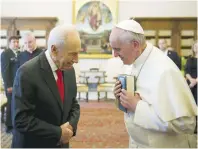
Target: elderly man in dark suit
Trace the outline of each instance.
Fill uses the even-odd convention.
[[[76,95],[77,91],[75,73],[74,69],[72,65],[78,62],[78,54],[81,48],[80,36],[74,26],[70,25],[59,25],[50,32],[48,40],[48,49],[38,56],[27,62],[18,69],[13,88],[12,117],[14,129],[13,134],[12,147],[23,148],[52,148],[69,147],[69,141],[76,133],[78,123],[80,114],[80,107],[76,99]]]
[[[167,41],[164,39],[159,39],[158,43],[159,49],[160,49],[174,62],[181,71],[181,60],[177,53],[175,51],[169,50],[168,51],[167,45]]]
[[[21,52],[19,56],[19,66],[23,65],[26,62],[35,57],[39,55],[43,50],[37,47],[36,43],[36,39],[34,35],[32,34],[34,33],[28,32],[24,34],[22,38],[24,43],[24,50],[26,51]]]
[[[11,36],[9,39],[9,48],[2,52],[1,57],[1,71],[4,84],[5,92],[7,99],[7,104],[6,102],[3,106],[2,104],[1,110],[2,114],[1,121],[4,122],[4,118],[5,108],[6,106],[6,132],[11,132],[12,128],[11,115],[11,104],[12,94],[12,90],[14,79],[18,66],[18,56],[19,50],[18,52],[19,46],[19,39],[15,36]]]

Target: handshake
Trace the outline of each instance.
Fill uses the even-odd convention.
[[[69,122],[65,123],[64,124],[60,126],[62,131],[61,137],[60,140],[60,144],[67,144],[73,135],[73,129],[71,125],[70,126]]]

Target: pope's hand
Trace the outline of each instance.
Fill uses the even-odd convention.
[[[119,98],[121,90],[121,82],[120,81],[116,81],[114,88],[114,92],[113,90],[115,98]]]
[[[137,104],[141,99],[140,95],[137,93],[136,93],[134,97],[133,93],[127,92],[126,90],[122,89],[119,95],[120,97],[121,105],[122,103],[123,107],[127,108],[128,111],[135,112],[135,111]]]

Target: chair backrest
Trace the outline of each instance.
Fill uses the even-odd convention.
[[[90,68],[89,70],[92,72],[98,72],[99,70],[99,68]]]

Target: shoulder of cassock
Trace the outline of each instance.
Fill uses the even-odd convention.
[[[155,110],[162,119],[162,120],[167,121],[173,120],[178,118],[188,116],[186,117],[196,116],[197,114],[197,107],[193,96],[188,85],[187,85],[186,81],[184,77],[176,66],[173,66],[172,61],[168,61],[164,60],[164,64],[160,63],[165,66],[165,70],[160,72],[158,75],[160,76],[155,87],[152,89],[156,91],[154,92],[153,93],[152,98]],[[165,60],[168,57],[164,57]]]

